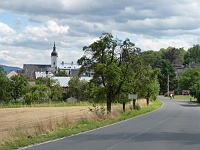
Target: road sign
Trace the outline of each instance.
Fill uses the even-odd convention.
[[[190,93],[190,91],[188,90],[183,90],[182,93],[182,95],[189,95]]]
[[[134,100],[132,99],[137,99],[137,94],[129,94],[128,97],[128,99]]]

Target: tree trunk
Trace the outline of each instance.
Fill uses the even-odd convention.
[[[107,100],[107,114],[110,114],[111,112],[111,100]]]
[[[109,92],[108,96],[107,97],[107,114],[110,114],[111,112],[111,105],[113,101],[115,98],[115,96],[111,93],[113,92]]]
[[[147,106],[149,106],[149,104],[150,94],[148,92],[146,100],[147,102]]]
[[[135,109],[136,101],[136,99],[133,99],[133,109]]]
[[[147,97],[147,106],[149,106],[149,97]]]
[[[125,102],[123,102],[123,112],[125,112]]]

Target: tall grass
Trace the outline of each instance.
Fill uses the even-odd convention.
[[[15,149],[29,145],[46,141],[55,139],[60,138],[74,134],[86,131],[100,127],[120,121],[137,116],[141,114],[147,113],[156,109],[160,107],[163,104],[159,101],[155,101],[149,106],[145,106],[138,110],[133,110],[133,111],[129,108],[127,108],[126,112],[113,111],[111,115],[104,114],[104,117],[102,117],[102,114],[100,116],[99,113],[104,113],[105,112],[95,110],[94,115],[90,118],[81,118],[75,122],[71,122],[71,121],[68,117],[64,116],[62,120],[57,120],[54,118],[50,118],[46,123],[40,121],[36,123],[34,131],[30,132],[27,127],[23,130],[19,130],[17,134],[17,137],[13,140],[5,142],[0,148],[0,150]]]

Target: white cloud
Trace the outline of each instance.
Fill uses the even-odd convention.
[[[189,36],[185,36],[181,37],[177,37],[173,39],[169,38],[171,39],[163,38],[158,38],[142,37],[138,38],[136,42],[136,46],[141,48],[143,50],[141,51],[151,50],[155,50],[157,51],[161,49],[162,48],[174,47],[179,48],[183,48],[187,50],[189,48],[193,45],[197,43],[197,37],[190,38],[192,37]]]
[[[15,31],[7,25],[1,22],[0,23],[0,31],[1,35],[11,35],[15,34]]]
[[[144,50],[158,50],[163,47],[166,48],[170,46],[188,48],[196,44],[200,43],[200,38],[197,37],[200,33],[200,19],[197,14],[200,14],[200,2],[196,0],[155,0],[151,1],[143,0],[136,0],[132,1],[126,0],[122,1],[110,0],[58,0],[54,1],[50,0],[36,0],[32,1],[22,0],[8,0],[0,2],[0,16],[2,12],[5,19],[1,19],[0,26],[0,30],[1,34],[0,39],[0,53],[4,56],[0,56],[0,64],[3,63],[11,64],[21,66],[25,63],[33,63],[38,62],[47,64],[50,63],[50,54],[52,50],[53,43],[55,40],[59,56],[59,61],[75,61],[83,55],[82,47],[90,44],[100,36],[103,31],[112,33],[120,39],[130,38],[137,46]],[[6,18],[6,13],[15,14],[16,18]],[[27,20],[22,19],[27,18]]]

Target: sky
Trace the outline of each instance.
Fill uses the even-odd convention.
[[[50,55],[53,49],[53,43],[55,42],[58,55],[58,64],[63,61],[67,63],[75,62],[84,55],[82,48],[91,44],[99,38],[103,32],[107,32],[122,40],[128,38],[138,47],[143,51],[152,50],[158,51],[162,48],[172,47],[181,48],[183,47],[186,50],[196,44],[200,44],[200,16],[200,1],[196,0],[31,0],[0,0],[0,64],[3,65],[13,66],[22,68],[24,64],[51,64],[51,59]]]

